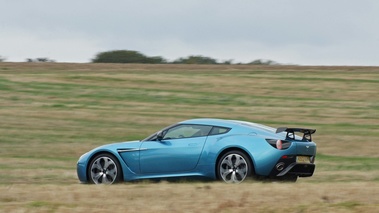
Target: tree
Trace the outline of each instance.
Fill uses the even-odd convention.
[[[230,60],[225,60],[221,63],[227,65],[231,65],[233,63],[233,59],[228,59]]]
[[[115,50],[113,51],[101,52],[96,55],[94,59],[92,59],[93,64],[94,63],[143,63],[156,64],[167,63],[165,59],[161,57],[148,57],[140,53],[140,52],[128,50]]]
[[[274,61],[270,60],[256,59],[258,60],[255,60],[247,64],[254,65],[276,65],[280,64]]]
[[[155,57],[148,57],[147,62],[147,63],[156,64],[163,64],[167,63],[167,60],[162,57],[158,56],[153,56]]]
[[[180,58],[174,61],[173,63],[176,64],[218,64],[216,59],[210,58],[211,57],[206,57],[199,55],[195,56],[190,56],[186,58]]]

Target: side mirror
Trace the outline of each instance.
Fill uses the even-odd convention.
[[[163,139],[163,131],[159,131],[157,134],[157,140],[160,141]]]

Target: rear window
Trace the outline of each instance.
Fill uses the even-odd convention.
[[[221,127],[214,126],[209,134],[209,135],[213,135],[224,134],[230,131],[231,128]]]

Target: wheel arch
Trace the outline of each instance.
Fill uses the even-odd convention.
[[[238,147],[229,147],[221,151],[218,155],[216,159],[215,165],[215,170],[216,178],[219,179],[219,175],[217,171],[218,168],[217,167],[219,161],[224,154],[230,151],[239,151],[243,153],[247,156],[248,156],[250,162],[252,167],[252,176],[256,174],[255,169],[255,164],[253,158],[247,151],[242,148]]]
[[[124,178],[123,169],[120,159],[113,153],[109,151],[100,151],[95,153],[88,159],[87,163],[88,161],[86,168],[86,174],[88,183],[90,181],[88,173],[90,165],[90,164],[93,160],[95,158],[100,155],[104,154],[108,154],[113,156],[116,161],[117,159],[119,166],[120,164],[121,179],[123,180]]]

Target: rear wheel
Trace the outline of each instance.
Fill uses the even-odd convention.
[[[90,164],[88,168],[88,174],[89,180],[91,183],[98,184],[111,184],[119,182],[121,179],[121,169],[120,165],[118,161],[113,155],[107,154],[101,154],[97,156],[90,162]]]
[[[219,178],[220,179],[227,183],[239,183],[243,182],[246,178],[247,177],[251,176],[252,172],[252,166],[249,158],[243,152],[235,150],[236,151],[230,151],[224,154],[220,159],[217,164],[217,174]]]

